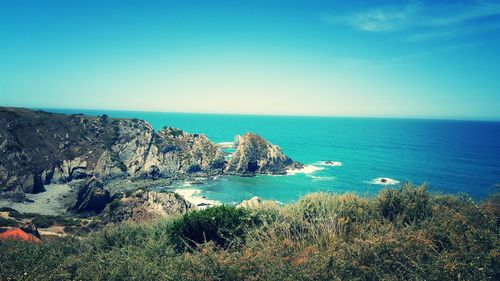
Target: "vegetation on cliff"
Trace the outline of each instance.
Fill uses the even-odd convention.
[[[496,195],[477,204],[467,196],[429,194],[424,187],[405,185],[398,189],[384,189],[375,197],[363,197],[351,194],[338,195],[327,193],[317,193],[304,196],[298,202],[281,207],[271,204],[258,206],[252,209],[240,209],[228,206],[214,207],[146,224],[126,223],[112,225],[81,238],[50,238],[39,244],[0,240],[0,279],[26,280],[36,278],[47,280],[347,280],[500,280],[499,256],[500,196]]]
[[[287,169],[300,167],[300,163],[295,163],[276,146],[256,134],[247,134],[240,138],[240,143],[230,163],[226,163],[221,147],[202,134],[191,134],[172,127],[166,127],[157,132],[146,121],[135,119],[113,118],[103,115],[99,117],[76,114],[71,115],[51,113],[20,108],[0,107],[0,147],[0,196],[12,198],[18,201],[26,200],[25,193],[39,193],[45,191],[45,185],[69,182],[80,179],[96,178],[104,181],[122,179],[140,180],[151,179],[183,179],[196,176],[209,177],[226,173],[234,175],[253,176],[257,174],[285,174]],[[85,210],[88,205],[86,201],[78,209]],[[95,208],[90,204],[91,209],[102,209],[102,205]],[[99,191],[106,198],[105,190]]]

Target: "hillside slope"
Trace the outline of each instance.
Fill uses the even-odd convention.
[[[192,174],[200,176],[211,176],[223,173],[226,164],[221,148],[202,134],[190,134],[178,129],[167,127],[157,132],[145,121],[137,119],[126,119],[110,118],[105,115],[98,117],[76,114],[68,115],[18,108],[0,107],[0,189],[5,195],[23,198],[24,193],[36,193],[44,191],[44,185],[52,183],[61,183],[94,176],[102,179],[117,178],[184,178]],[[283,173],[293,161],[276,148],[281,153],[279,158],[264,167],[256,169],[252,166],[251,173]],[[240,161],[239,165],[245,167],[232,174],[248,174],[247,168],[257,161],[271,157],[265,153],[259,153],[260,158],[250,157],[240,157],[253,160],[245,162]],[[267,152],[269,150],[253,147],[243,151],[250,155],[254,150]],[[259,145],[266,147],[276,147],[259,137]],[[245,134],[246,138],[256,138],[255,134]]]

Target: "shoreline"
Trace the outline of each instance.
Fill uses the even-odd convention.
[[[73,198],[76,198],[78,191],[73,188],[70,184],[51,184],[45,186],[46,191],[36,194],[26,194],[26,198],[34,202],[15,202],[8,200],[0,200],[0,207],[7,207],[12,208],[21,213],[33,213],[43,215],[52,215],[54,216],[66,214],[69,203]]]
[[[216,200],[212,200],[200,195],[202,191],[201,189],[189,188],[177,188],[173,190],[177,194],[181,196],[187,201],[192,204],[195,208],[205,208],[209,206],[215,206],[223,204],[221,202]]]

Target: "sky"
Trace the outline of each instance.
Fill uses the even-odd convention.
[[[447,118],[500,120],[500,1],[331,1],[255,0],[241,1],[55,0],[0,0],[0,105],[41,108],[109,109],[154,111],[253,114]]]

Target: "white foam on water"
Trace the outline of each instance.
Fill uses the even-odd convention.
[[[233,148],[235,147],[235,143],[233,142],[221,142],[217,144],[222,148]]]
[[[309,177],[313,179],[313,181],[331,181],[335,179],[334,177],[330,176],[322,176],[306,175]]]
[[[187,181],[184,181],[182,185],[182,187],[189,187],[193,185],[189,182]]]
[[[378,177],[380,178],[376,178],[369,182],[366,182],[370,184],[385,185],[395,185],[400,183],[399,181],[394,179],[382,177]]]
[[[317,171],[322,170],[325,168],[312,165],[304,165],[302,169],[291,169],[286,171],[287,173],[287,175],[295,175],[300,173],[307,174],[311,174]]]
[[[211,200],[200,196],[202,190],[198,189],[176,189],[175,192],[176,193],[182,196],[185,200],[189,202],[195,206],[197,206],[201,204],[212,205],[219,205],[222,203],[216,200]]]

